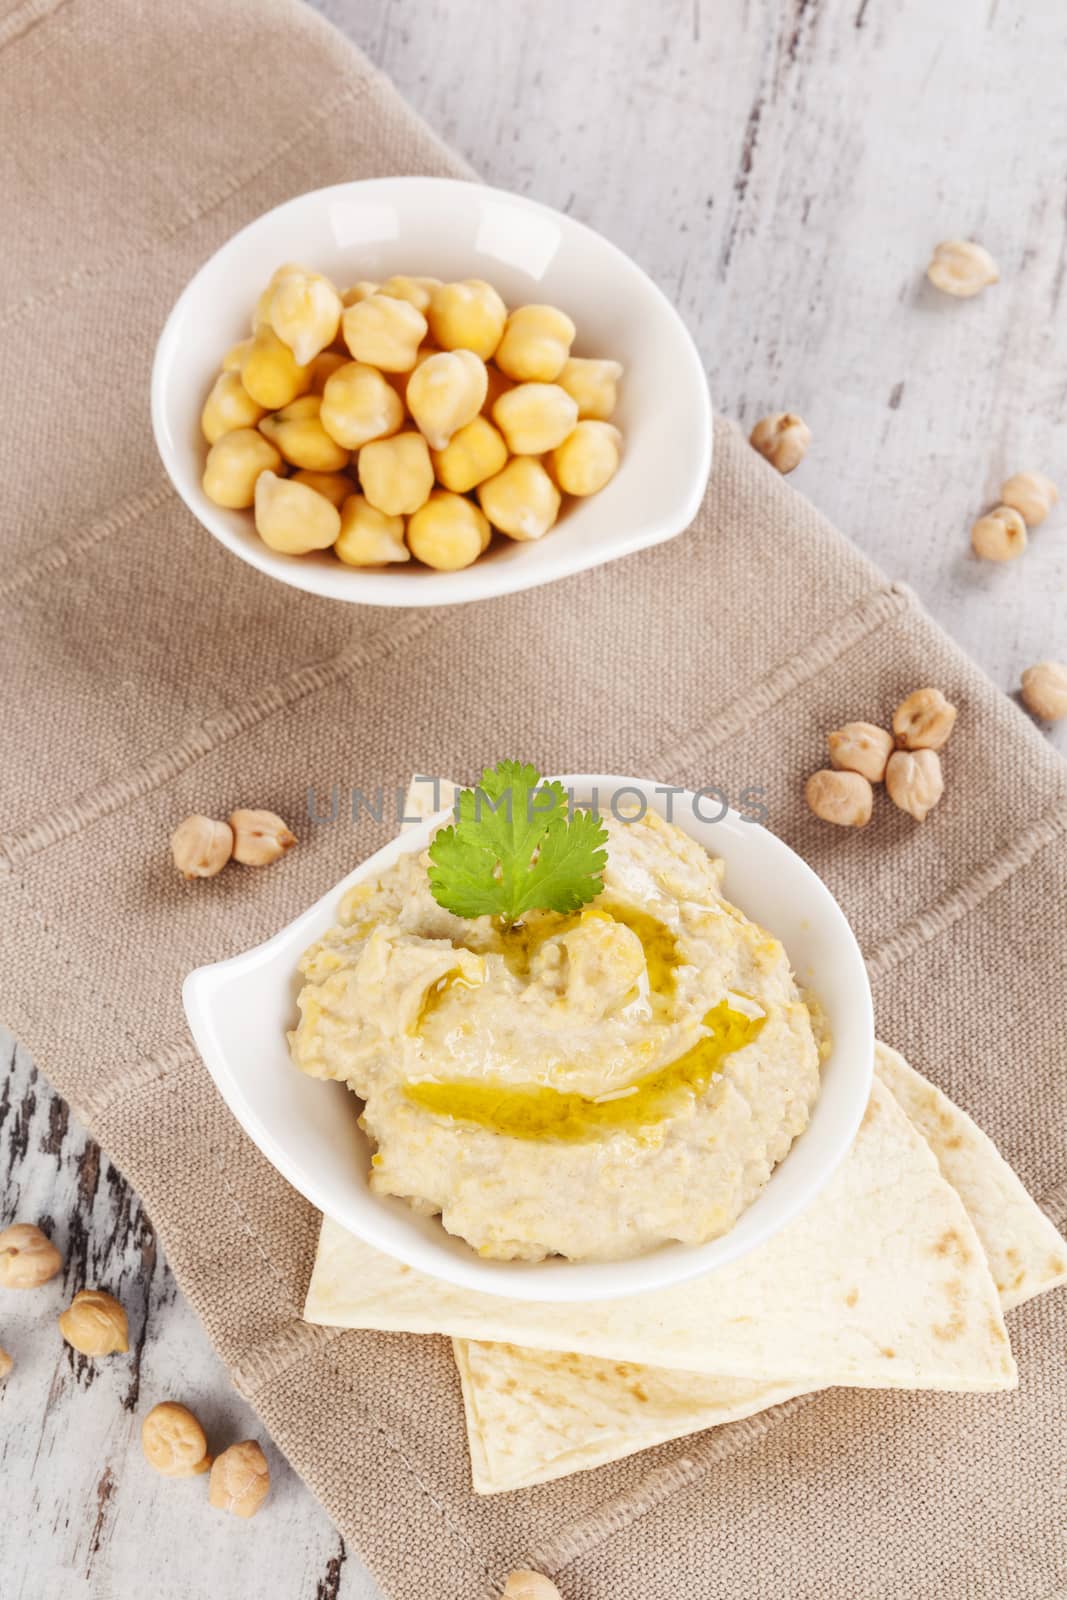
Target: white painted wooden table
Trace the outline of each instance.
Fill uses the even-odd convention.
[[[1067,482],[1067,130],[1062,89],[1067,9],[1048,0],[600,0],[315,0],[321,10],[360,45],[423,114],[490,182],[538,196],[593,224],[637,258],[680,306],[705,355],[717,408],[750,424],[767,410],[798,409],[812,425],[815,442],[793,481],[889,572],[913,585],[930,610],[1007,692],[1032,660],[1067,657],[1067,512],[1035,532],[1025,559],[1001,570],[970,559],[967,529],[1007,473],[1031,465]],[[272,1506],[250,1526],[209,1513],[195,1485],[167,1483],[144,1470],[137,1441],[139,1411],[177,1386],[221,1436],[257,1431],[175,1288],[136,1199],[75,1125],[26,1057],[0,1041],[0,1219],[49,1217],[69,1260],[69,1282],[118,1281],[132,1312],[139,1360],[84,1369],[40,1333],[41,1316],[59,1309],[62,1288],[0,1299],[0,1337],[19,1365],[0,1402],[0,1588],[4,1600],[245,1600],[364,1600],[377,1592],[310,1495],[274,1454]],[[1003,281],[977,301],[951,302],[925,286],[921,269],[938,238],[977,236],[999,260]]]

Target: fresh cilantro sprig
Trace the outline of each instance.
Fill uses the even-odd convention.
[[[431,842],[429,881],[434,898],[443,908],[468,919],[490,914],[511,926],[534,908],[569,913],[593,899],[603,888],[607,833],[598,815],[581,809],[569,815],[567,793],[559,782],[544,783],[533,764],[504,761],[484,771],[480,785],[458,794],[456,824],[440,830]]]

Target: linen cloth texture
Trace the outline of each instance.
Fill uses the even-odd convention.
[[[299,1319],[319,1219],[254,1150],[221,1103],[187,1036],[179,998],[185,972],[267,937],[387,837],[393,826],[308,823],[306,791],[405,785],[414,766],[468,779],[503,754],[553,769],[631,772],[693,787],[764,788],[770,825],[820,871],[851,917],[871,968],[880,1032],[977,1119],[1059,1224],[1067,1217],[1064,907],[1067,903],[1067,771],[1031,725],[929,621],[726,426],[718,426],[711,488],[691,531],[663,546],[546,588],[473,607],[403,612],[349,607],[297,593],[243,566],[196,524],[167,483],[149,430],[148,383],[154,344],[173,300],[200,263],[248,220],[298,191],[389,173],[466,174],[380,77],[325,23],[293,0],[188,0],[180,7],[84,0],[0,0],[0,167],[6,219],[0,275],[5,485],[0,578],[3,759],[0,763],[0,910],[3,1017],[143,1196],[172,1266],[237,1384],[393,1600],[464,1600],[496,1593],[507,1569],[528,1564],[553,1574],[568,1600],[655,1600],[937,1594],[941,1600],[1047,1600],[1067,1585],[1065,1297],[1052,1294],[1011,1314],[1021,1388],[998,1398],[828,1392],[563,1482],[480,1501],[471,1493],[458,1380],[447,1341],[311,1329]],[[905,692],[930,682],[960,706],[943,804],[921,828],[884,800],[863,834],[834,830],[806,813],[802,781],[823,759],[825,731],[855,716],[884,723]],[[188,811],[225,816],[235,805],[270,806],[292,823],[301,841],[279,866],[185,884],[173,869],[166,839]]]

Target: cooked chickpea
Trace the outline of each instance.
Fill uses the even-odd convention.
[[[320,419],[325,430],[338,444],[354,450],[372,441],[396,433],[404,423],[404,407],[400,397],[381,372],[363,363],[348,361],[327,379],[323,392]]]
[[[483,360],[468,350],[436,353],[418,364],[407,383],[406,397],[409,413],[433,450],[444,450],[455,432],[478,416],[488,389],[487,371]]]
[[[407,533],[408,543],[414,556],[426,565],[438,570],[453,571],[470,566],[486,548],[491,538],[491,528],[486,516],[465,497],[440,489],[434,489],[426,503],[409,518]]]
[[[349,463],[350,452],[337,443],[324,427],[321,420],[322,396],[307,395],[262,420],[259,430],[281,453],[285,461],[298,468],[327,473],[342,471]]]
[[[1013,561],[1023,554],[1027,545],[1027,533],[1025,521],[1018,511],[1003,504],[977,520],[972,527],[972,547],[976,555],[982,559],[1000,563]]]
[[[292,351],[268,325],[262,325],[257,330],[241,370],[241,380],[248,394],[267,410],[278,410],[309,390],[312,379],[310,368],[299,364]]]
[[[358,463],[360,485],[367,500],[379,510],[391,516],[410,515],[425,503],[433,487],[434,479],[428,445],[421,434],[413,431],[404,431],[387,439],[375,440],[362,448]]]
[[[563,311],[548,305],[527,305],[518,308],[510,314],[494,358],[501,371],[518,382],[552,382],[559,377],[568,359],[577,330],[573,322]]]
[[[349,364],[348,350],[331,349],[320,352],[311,363],[311,392],[320,395],[324,392],[326,383],[331,376],[343,366]]]
[[[498,429],[484,416],[478,416],[454,433],[444,450],[431,452],[434,469],[438,480],[445,488],[463,495],[504,468],[508,458],[507,447]]]
[[[512,538],[521,541],[540,539],[556,521],[560,506],[560,493],[541,463],[527,456],[519,456],[509,461],[501,471],[477,487],[477,496],[482,509],[492,525]]]
[[[414,367],[419,346],[427,333],[427,321],[420,311],[410,303],[377,293],[346,308],[343,318],[343,331],[345,343],[354,359],[383,371],[400,372],[409,371]]]
[[[304,469],[293,473],[291,482],[302,484],[323,496],[340,511],[343,501],[353,493],[353,480],[343,472],[326,472]]]
[[[286,277],[308,275],[309,269],[300,263],[290,262],[281,265],[273,272],[266,286],[257,299],[252,318],[252,330],[254,335],[261,327],[270,325],[271,310],[275,289]]]
[[[610,422],[587,420],[578,422],[575,428],[551,454],[551,467],[557,483],[564,492],[581,497],[597,493],[611,480],[619,465],[622,435]]]
[[[492,362],[487,365],[487,375],[488,381],[486,398],[481,408],[484,415],[491,415],[492,409],[498,399],[505,393],[511,390],[514,386],[513,382],[502,373]]]
[[[357,567],[376,566],[410,561],[410,552],[404,541],[404,521],[402,516],[389,516],[370,504],[363,495],[349,493],[341,508],[341,532],[334,546],[334,552],[343,563]]]
[[[573,431],[577,423],[577,402],[556,384],[537,382],[519,384],[498,399],[492,410],[492,418],[503,434],[510,453],[518,455],[538,455],[556,448]]]
[[[1000,498],[1002,504],[1017,510],[1028,527],[1034,527],[1045,519],[1059,499],[1059,492],[1055,483],[1044,474],[1033,472],[1022,472],[1010,476],[1002,486]]]
[[[340,530],[340,515],[336,507],[326,498],[307,485],[278,477],[272,470],[261,474],[256,483],[254,500],[256,529],[263,541],[272,549],[287,554],[302,554],[327,548],[334,543]]]
[[[608,420],[614,412],[617,399],[617,384],[623,373],[623,365],[613,360],[571,357],[566,362],[556,381],[577,402],[579,419]]]
[[[261,474],[268,471],[277,472],[282,466],[281,453],[255,428],[242,428],[226,433],[212,445],[207,457],[202,482],[205,494],[216,504],[233,509],[248,508],[254,503],[256,482]]]
[[[269,303],[269,321],[275,333],[292,350],[298,364],[305,366],[332,343],[337,334],[344,307],[336,290],[327,278],[318,273],[301,272],[284,275],[275,287]]]
[[[394,275],[381,284],[379,290],[381,294],[406,301],[414,306],[423,314],[427,312],[434,290],[441,286],[441,280],[433,277],[414,277],[402,275]]]
[[[403,428],[403,400],[387,379],[375,368],[362,362],[347,362],[327,379],[318,416],[331,438],[349,450],[359,450],[376,438],[386,438]]]
[[[236,343],[228,349],[223,357],[221,364],[222,371],[239,373],[254,345],[254,339],[250,337]]]
[[[349,288],[343,291],[341,295],[342,305],[346,308],[369,298],[380,291],[380,284],[367,280],[361,280]]]
[[[225,434],[240,428],[254,428],[264,415],[264,409],[246,392],[238,371],[224,371],[217,378],[208,396],[201,414],[201,430],[209,444],[213,444]]]
[[[483,280],[469,279],[464,281],[444,284],[433,290],[427,314],[430,331],[435,343],[443,350],[468,349],[487,362],[494,353],[503,334],[507,318],[506,306],[496,290]]]

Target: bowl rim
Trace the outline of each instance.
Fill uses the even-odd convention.
[[[849,1089],[838,1092],[838,1132],[827,1157],[787,1203],[783,1201],[751,1238],[738,1234],[738,1223],[725,1234],[699,1245],[676,1244],[620,1261],[565,1261],[555,1258],[535,1263],[483,1261],[469,1245],[454,1254],[427,1244],[415,1225],[395,1230],[402,1238],[385,1241],[374,1226],[374,1205],[361,1217],[340,1216],[315,1173],[291,1158],[259,1117],[215,1035],[211,1002],[224,998],[227,978],[232,972],[267,961],[284,946],[305,949],[308,930],[329,910],[335,920],[339,898],[352,884],[388,867],[399,855],[423,848],[434,830],[452,814],[448,807],[392,838],[274,934],[244,952],[192,970],[182,984],[183,1003],[193,1040],[222,1098],[242,1128],[281,1175],[320,1212],[368,1244],[424,1275],[497,1297],[560,1303],[619,1298],[662,1288],[708,1274],[758,1248],[809,1206],[833,1175],[853,1143],[869,1099],[874,1071],[873,1004],[866,967],[856,937],[837,899],[810,865],[772,831],[730,809],[719,823],[741,826],[773,854],[784,852],[800,870],[802,880],[834,924],[842,945],[835,959],[850,968],[851,1004],[858,1012],[852,1029],[862,1035],[863,1051],[849,1066]],[[556,780],[577,791],[637,788],[654,806],[655,781],[612,774],[558,774]],[[788,1162],[799,1138],[771,1175],[768,1185]],[[678,801],[693,800],[693,790],[674,790]],[[434,1219],[444,1238],[455,1241]],[[766,1184],[752,1205],[768,1192]]]
[[[206,258],[182,289],[167,316],[154,350],[150,384],[150,411],[156,447],[170,483],[200,525],[234,555],[274,580],[317,596],[347,603],[403,608],[467,603],[517,593],[571,576],[666,541],[684,532],[699,510],[710,473],[713,454],[713,414],[706,372],[696,344],[679,311],[651,276],[619,246],[591,226],[540,201],[509,190],[467,179],[414,175],[400,175],[347,181],[295,194],[251,219]],[[700,411],[701,452],[690,485],[677,510],[667,519],[632,529],[605,552],[578,543],[558,570],[537,568],[519,558],[505,563],[474,564],[455,573],[433,572],[413,582],[398,573],[331,568],[293,558],[280,570],[278,553],[236,537],[222,518],[206,520],[205,511],[187,492],[179,469],[180,447],[172,440],[167,421],[168,374],[178,348],[181,324],[205,277],[239,242],[288,209],[358,194],[372,199],[374,190],[417,192],[419,188],[487,194],[551,218],[565,230],[593,241],[628,275],[639,281],[674,324]],[[358,593],[360,586],[376,579],[388,579],[377,586],[380,592]],[[492,572],[493,581],[471,577]],[[338,580],[354,593],[338,592]]]

